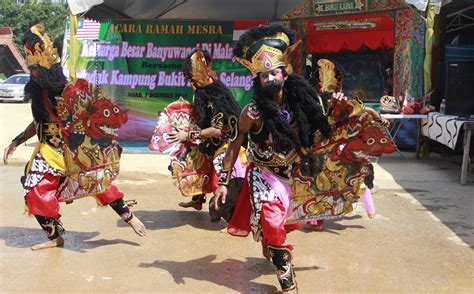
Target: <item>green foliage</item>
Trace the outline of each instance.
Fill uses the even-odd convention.
[[[11,27],[13,34],[13,39],[19,50],[23,53],[22,39],[25,32],[33,25],[38,23],[42,23],[46,26],[46,31],[57,47],[61,46],[64,35],[65,22],[68,15],[68,10],[66,5],[62,4],[42,3],[38,3],[35,1],[30,1],[24,4],[18,4],[13,0],[0,0],[0,26],[6,26]]]

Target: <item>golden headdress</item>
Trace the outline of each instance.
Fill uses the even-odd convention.
[[[45,32],[44,34],[45,28],[43,24],[37,24],[32,26],[28,32],[27,32],[23,41],[24,50],[27,55],[27,62],[29,66],[34,65],[39,65],[44,67],[50,69],[53,64],[59,63],[59,55],[56,48],[54,48],[53,44],[48,35]]]
[[[235,47],[233,53],[236,60],[250,70],[255,77],[258,73],[269,71],[279,67],[286,67],[286,71],[291,74],[296,61],[296,67],[301,67],[301,61],[294,58],[294,54],[301,42],[295,42],[295,32],[280,25],[271,25],[253,28],[242,35]]]
[[[205,52],[198,49],[195,49],[186,59],[183,67],[183,71],[186,77],[190,80],[193,87],[199,89],[207,86],[213,83],[213,81],[217,79],[217,75],[211,68],[211,61],[209,53],[206,50]]]

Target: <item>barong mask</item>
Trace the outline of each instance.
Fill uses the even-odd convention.
[[[78,133],[84,132],[88,136],[97,139],[103,138],[116,139],[119,128],[127,122],[128,118],[127,113],[105,94],[101,93],[97,95],[93,95],[93,90],[92,85],[85,80],[79,79],[74,83],[70,83],[65,89],[62,96],[64,101],[64,110],[57,112],[60,116],[65,112],[72,114],[73,128],[73,132]]]

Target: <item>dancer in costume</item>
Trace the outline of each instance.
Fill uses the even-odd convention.
[[[66,86],[67,81],[62,71],[57,51],[45,32],[42,23],[34,26],[27,32],[23,41],[31,74],[31,79],[24,89],[32,98],[31,106],[34,121],[23,132],[13,139],[11,144],[4,149],[4,163],[8,164],[8,158],[18,146],[36,134],[39,141],[25,169],[25,174],[21,180],[25,194],[25,201],[29,214],[34,215],[42,228],[46,233],[49,241],[32,246],[33,250],[62,246],[64,242],[59,202],[71,203],[77,198],[94,195],[99,205],[108,205],[142,237],[147,233],[143,224],[131,211],[128,205],[123,199],[124,195],[112,182],[118,173],[121,148],[116,141],[116,130],[127,121],[127,114],[107,97],[94,91],[93,86],[85,80],[79,80]]]
[[[248,158],[249,162],[247,179],[249,192],[252,207],[250,219],[250,224],[256,241],[262,241],[265,249],[266,244],[272,260],[277,269],[277,276],[283,291],[294,290],[296,286],[292,264],[293,246],[286,241],[286,231],[292,229],[285,226],[290,200],[290,187],[288,183],[291,179],[292,169],[301,147],[312,147],[314,140],[314,133],[318,130],[328,137],[330,133],[329,125],[317,100],[316,92],[303,77],[289,73],[284,54],[295,48],[295,33],[279,25],[251,29],[242,36],[234,49],[235,58],[248,68],[254,76],[254,100],[243,108],[240,118],[237,138],[229,146],[219,178],[219,187],[216,193],[216,206],[220,199],[225,203],[230,172],[237,155],[238,148],[249,132]],[[239,232],[228,231],[232,234],[239,235]],[[245,218],[245,214],[238,217]]]
[[[182,202],[178,204],[184,208],[191,207],[198,210],[202,210],[202,205],[205,201],[205,194],[213,192],[217,187],[217,175],[220,171],[224,155],[229,141],[235,138],[237,131],[237,119],[240,113],[240,108],[231,93],[219,79],[216,74],[211,68],[211,58],[209,53],[204,50],[195,49],[185,60],[183,66],[183,73],[190,82],[194,90],[194,97],[192,107],[188,102],[182,101],[174,102],[164,110],[168,117],[173,116],[172,109],[181,109],[180,115],[170,123],[174,125],[174,130],[168,126],[166,136],[160,131],[159,122],[155,131],[156,141],[163,141],[162,137],[167,137],[167,142],[183,144],[172,154],[177,157],[172,159],[170,166],[176,185],[184,196],[192,196],[192,200],[188,202]],[[233,178],[244,178],[246,160],[243,148],[239,148],[240,158],[232,170]],[[190,112],[190,125],[179,125],[179,117],[187,116]],[[221,218],[218,213],[214,217],[211,212],[211,220],[217,221]]]
[[[378,142],[372,147],[363,146],[363,142],[373,137],[383,137],[380,144],[389,144],[376,126],[372,126],[372,118],[363,114],[363,104],[356,100],[348,102],[342,93],[334,94],[329,104],[331,115],[327,117],[319,101],[317,92],[303,77],[291,73],[292,68],[289,63],[292,53],[298,45],[293,31],[279,25],[273,25],[251,29],[243,34],[233,50],[235,58],[254,74],[254,100],[244,108],[240,116],[237,138],[229,144],[219,176],[219,186],[215,193],[215,205],[226,201],[227,187],[240,145],[249,133],[247,154],[249,162],[246,179],[236,208],[228,227],[229,234],[245,237],[252,230],[255,241],[261,241],[264,255],[268,255],[277,269],[276,274],[283,291],[293,291],[296,287],[292,262],[293,246],[286,241],[286,233],[313,219],[325,219],[340,216],[352,211],[352,203],[357,199],[357,193],[366,171],[366,153],[375,155],[382,152]]]

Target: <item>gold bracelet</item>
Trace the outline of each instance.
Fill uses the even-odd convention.
[[[222,168],[219,174],[218,179],[218,185],[221,186],[226,186],[229,184],[231,177],[232,172],[232,168],[227,169],[223,168]]]
[[[189,131],[188,135],[188,139],[191,140],[197,140],[202,139],[201,132],[202,131]]]

